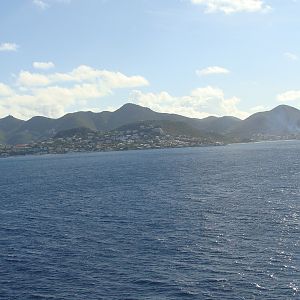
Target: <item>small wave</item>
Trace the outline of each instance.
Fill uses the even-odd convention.
[[[255,283],[256,288],[257,288],[261,290],[265,290],[268,289],[262,286],[257,283]]]
[[[289,289],[290,287],[294,292],[298,293],[299,292],[299,288],[295,283],[291,282],[289,285]]]

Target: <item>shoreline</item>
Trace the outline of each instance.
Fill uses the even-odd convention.
[[[29,157],[46,156],[50,155],[53,156],[58,155],[79,154],[103,153],[122,152],[137,151],[158,150],[174,149],[195,148],[200,148],[217,147],[226,146],[230,144],[204,144],[202,145],[192,146],[172,147],[165,147],[157,148],[159,147],[147,148],[139,148],[125,149],[115,150],[117,149],[109,150],[89,151],[72,151],[61,153],[39,153],[35,154],[31,153],[25,154],[21,154],[2,156],[0,154],[0,159],[4,159],[18,157]]]
[[[193,146],[166,147],[162,147],[160,148],[156,147],[150,148],[142,148],[122,149],[118,150],[114,149],[110,150],[88,151],[72,151],[61,153],[40,153],[34,154],[30,153],[26,154],[21,154],[2,156],[0,154],[0,159],[22,157],[26,157],[49,156],[63,155],[82,154],[102,153],[125,152],[136,151],[159,150],[175,149],[196,148],[221,147],[232,146],[237,145],[260,144],[266,143],[285,142],[293,142],[300,141],[299,139],[283,139],[281,140],[268,140],[260,141],[238,142],[234,143],[214,144],[205,144]]]

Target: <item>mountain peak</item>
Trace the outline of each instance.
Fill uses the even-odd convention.
[[[1,119],[3,120],[7,120],[5,121],[12,120],[20,120],[11,115],[9,115],[3,118]]]
[[[122,112],[128,112],[145,111],[152,111],[149,108],[145,107],[132,103],[127,103],[125,104],[115,111]]]
[[[288,105],[283,104],[281,105],[280,105],[271,110],[271,111],[276,112],[283,112],[292,111],[297,112],[295,111],[299,112],[299,110],[298,109]]]

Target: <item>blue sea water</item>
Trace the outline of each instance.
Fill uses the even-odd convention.
[[[0,160],[0,299],[300,299],[300,142],[293,141],[197,148],[79,154],[18,157]]]

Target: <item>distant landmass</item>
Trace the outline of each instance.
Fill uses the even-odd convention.
[[[34,117],[27,121],[17,119],[11,116],[0,119],[0,144],[12,145],[33,143],[49,139],[62,137],[67,135],[71,136],[75,134],[87,135],[91,132],[102,132],[134,130],[142,124],[147,127],[156,128],[160,128],[165,134],[173,136],[185,136],[215,140],[219,142],[241,142],[290,138],[295,139],[300,137],[300,110],[286,105],[281,105],[269,111],[256,113],[244,120],[229,116],[219,117],[209,117],[202,119],[190,118],[175,114],[161,113],[156,112],[146,107],[128,103],[117,110],[113,112],[104,111],[99,113],[87,112],[80,112],[70,113],[58,119],[53,119],[39,116]]]

